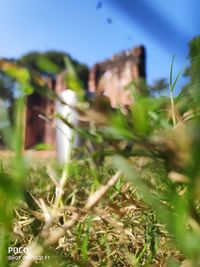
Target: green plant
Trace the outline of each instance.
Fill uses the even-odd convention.
[[[180,74],[173,81],[173,58],[170,71],[170,97],[162,97],[156,98],[145,95],[137,95],[137,100],[125,115],[120,109],[115,111],[108,109],[103,113],[96,109],[78,108],[77,112],[85,119],[90,121],[87,127],[74,127],[63,117],[63,121],[88,140],[82,152],[82,158],[77,160],[72,153],[69,157],[69,161],[63,166],[59,166],[53,161],[30,160],[23,155],[24,111],[26,94],[31,92],[30,79],[31,75],[27,69],[19,68],[15,65],[3,64],[3,70],[18,82],[22,89],[20,96],[16,100],[14,125],[8,123],[1,131],[8,145],[15,153],[13,159],[9,162],[3,159],[0,166],[0,228],[1,234],[0,259],[3,266],[35,266],[36,262],[30,255],[37,257],[45,256],[50,257],[50,261],[43,258],[37,265],[42,266],[180,266],[184,263],[195,267],[200,265],[200,184],[199,180],[200,174],[199,162],[200,158],[200,123],[198,103],[199,91],[194,90],[195,101],[189,101],[190,97],[184,94],[174,98],[173,92]],[[28,252],[25,258],[20,262],[8,262],[7,253],[7,247],[15,244],[19,246],[28,246]],[[8,115],[5,109],[0,111],[1,121],[8,122]],[[74,68],[71,73],[73,84],[79,83]]]
[[[0,261],[4,266],[8,266],[7,248],[9,247],[10,239],[10,234],[12,225],[12,221],[14,218],[14,209],[15,207],[23,197],[23,191],[26,174],[26,166],[23,155],[24,145],[24,131],[25,127],[24,123],[25,107],[25,98],[27,93],[31,91],[31,87],[29,83],[29,72],[25,69],[10,68],[10,66],[5,65],[4,71],[5,71],[10,75],[15,78],[19,85],[21,90],[21,95],[16,99],[15,104],[14,112],[15,116],[15,122],[13,126],[9,122],[9,117],[5,108],[0,110],[0,121],[7,122],[3,128],[1,129],[1,133],[8,147],[16,153],[12,161],[12,172],[9,174],[6,173],[2,164],[0,172],[0,177],[1,181],[0,190],[1,201],[0,208],[0,221],[1,243],[1,248]]]

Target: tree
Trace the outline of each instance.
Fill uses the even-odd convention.
[[[199,88],[200,82],[200,36],[196,36],[189,44],[189,56],[190,64],[188,68],[185,71],[184,75],[189,78],[189,82],[188,83],[183,89],[181,93],[181,94],[186,96],[190,98],[192,100],[196,102],[197,101],[198,103],[200,96]]]
[[[186,77],[187,75],[190,79],[190,84],[199,83],[200,81],[200,74],[199,76],[200,70],[200,36],[198,36],[194,38],[189,44],[190,51],[189,52],[190,66],[186,69],[185,74]]]
[[[14,94],[15,80],[4,72],[3,69],[2,71],[0,66],[0,99],[4,100],[9,101],[11,100]],[[2,59],[3,61],[10,62],[16,62],[13,60],[8,60]]]
[[[78,61],[74,59],[68,54],[64,52],[54,51],[50,51],[42,53],[36,52],[31,52],[21,57],[18,61],[19,64],[23,66],[28,68],[30,71],[37,72],[41,74],[53,74],[53,75],[57,74],[62,71],[66,69],[65,61],[66,56],[72,63],[75,69],[77,74],[82,81],[85,88],[87,88],[87,84],[89,71],[87,66],[84,64],[79,63]]]

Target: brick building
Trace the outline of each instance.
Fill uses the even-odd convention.
[[[89,77],[88,86],[88,91],[97,95],[106,95],[110,100],[111,106],[114,108],[120,105],[124,105],[129,104],[129,97],[125,88],[131,81],[140,77],[145,79],[145,50],[143,46],[140,46],[113,56],[112,59],[96,64],[91,68]],[[55,111],[55,102],[42,96],[39,94],[34,93],[28,97],[27,102],[26,127],[25,138],[25,148],[30,148],[38,143],[45,143],[55,146],[55,130],[51,125],[40,118],[38,114],[43,114],[44,116],[48,116]],[[66,90],[66,86],[63,73],[52,79],[47,79],[47,83],[49,88],[57,93],[61,93],[64,90]]]
[[[132,81],[140,77],[145,79],[146,74],[145,73],[145,50],[143,46],[140,46],[113,56],[112,59],[108,60],[97,64],[91,69],[89,79],[89,91],[97,94],[102,94],[107,96],[110,100],[112,108],[122,104],[126,104],[126,100],[127,92],[125,92],[125,87]]]
[[[55,144],[55,130],[52,123],[44,118],[47,117],[55,112],[55,100],[48,98],[39,93],[35,92],[28,96],[27,99],[26,120],[25,139],[25,148],[27,149],[33,147],[35,144],[40,143],[51,144],[54,148]],[[46,77],[46,83],[49,89],[50,89],[57,94],[61,93],[62,91],[66,90],[66,85],[64,81],[64,72],[54,77]],[[41,117],[42,114],[43,120]]]

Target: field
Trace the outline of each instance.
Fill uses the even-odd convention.
[[[133,184],[126,180],[122,174],[118,174],[113,184],[108,184],[116,174],[105,161],[99,168],[89,156],[82,160],[70,162],[70,168],[65,186],[60,209],[56,211],[56,218],[54,222],[49,222],[55,203],[55,183],[59,181],[62,171],[53,158],[49,160],[43,158],[31,160],[28,164],[26,185],[24,189],[24,201],[20,201],[14,210],[14,216],[12,224],[12,233],[9,247],[27,247],[36,236],[40,237],[44,247],[40,255],[37,266],[160,266],[179,266],[174,263],[183,261],[183,256],[175,247],[173,238],[168,233],[165,226],[160,224],[155,213],[150,206],[143,201]],[[139,159],[135,158],[133,162],[138,171],[142,171],[142,176],[153,184],[162,189],[162,184],[156,184],[161,177],[165,175],[165,171],[161,163],[155,166],[151,160]],[[10,164],[11,159],[2,160],[2,167],[7,174],[13,173]],[[10,252],[10,266],[20,266],[15,257],[23,254]],[[33,252],[37,255],[38,251],[34,248]],[[59,232],[64,226],[65,232]]]
[[[10,119],[10,111],[5,105],[0,109],[1,137],[10,152],[0,153],[0,263],[2,267],[61,266],[66,267],[115,266],[145,266],[196,267],[200,266],[200,130],[199,52],[200,38],[196,37],[190,44],[190,65],[185,73],[190,77],[190,81],[175,98],[174,91],[181,72],[174,77],[173,72],[174,57],[171,64],[169,82],[169,96],[153,96],[143,81],[132,82],[129,86],[133,102],[129,107],[111,109],[104,97],[97,98],[97,103],[85,103],[75,108],[81,122],[85,122],[77,127],[59,114],[52,114],[47,120],[59,119],[85,140],[84,147],[70,150],[65,164],[58,164],[52,152],[24,152],[25,115],[27,95],[32,93],[34,89],[35,73],[31,73],[28,69],[14,63],[2,61],[0,67],[7,75],[18,82],[21,94],[13,100],[12,119]],[[70,78],[76,88],[78,80],[76,73],[70,64],[71,74]],[[49,93],[45,96],[58,101],[58,97]],[[143,90],[137,91],[139,85]]]

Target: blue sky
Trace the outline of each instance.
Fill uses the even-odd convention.
[[[61,50],[69,53],[75,58],[91,67],[96,62],[101,61],[120,51],[137,45],[144,44],[147,51],[147,80],[150,84],[155,80],[161,78],[168,78],[171,61],[174,54],[176,55],[174,73],[174,75],[187,64],[188,47],[187,44],[194,36],[200,34],[200,0],[102,0],[102,6],[99,10],[96,7],[99,1],[94,0],[0,0],[0,57],[18,57],[28,52],[33,51]],[[177,91],[184,82],[183,78],[178,83]],[[112,23],[107,22],[108,18],[112,18]]]

